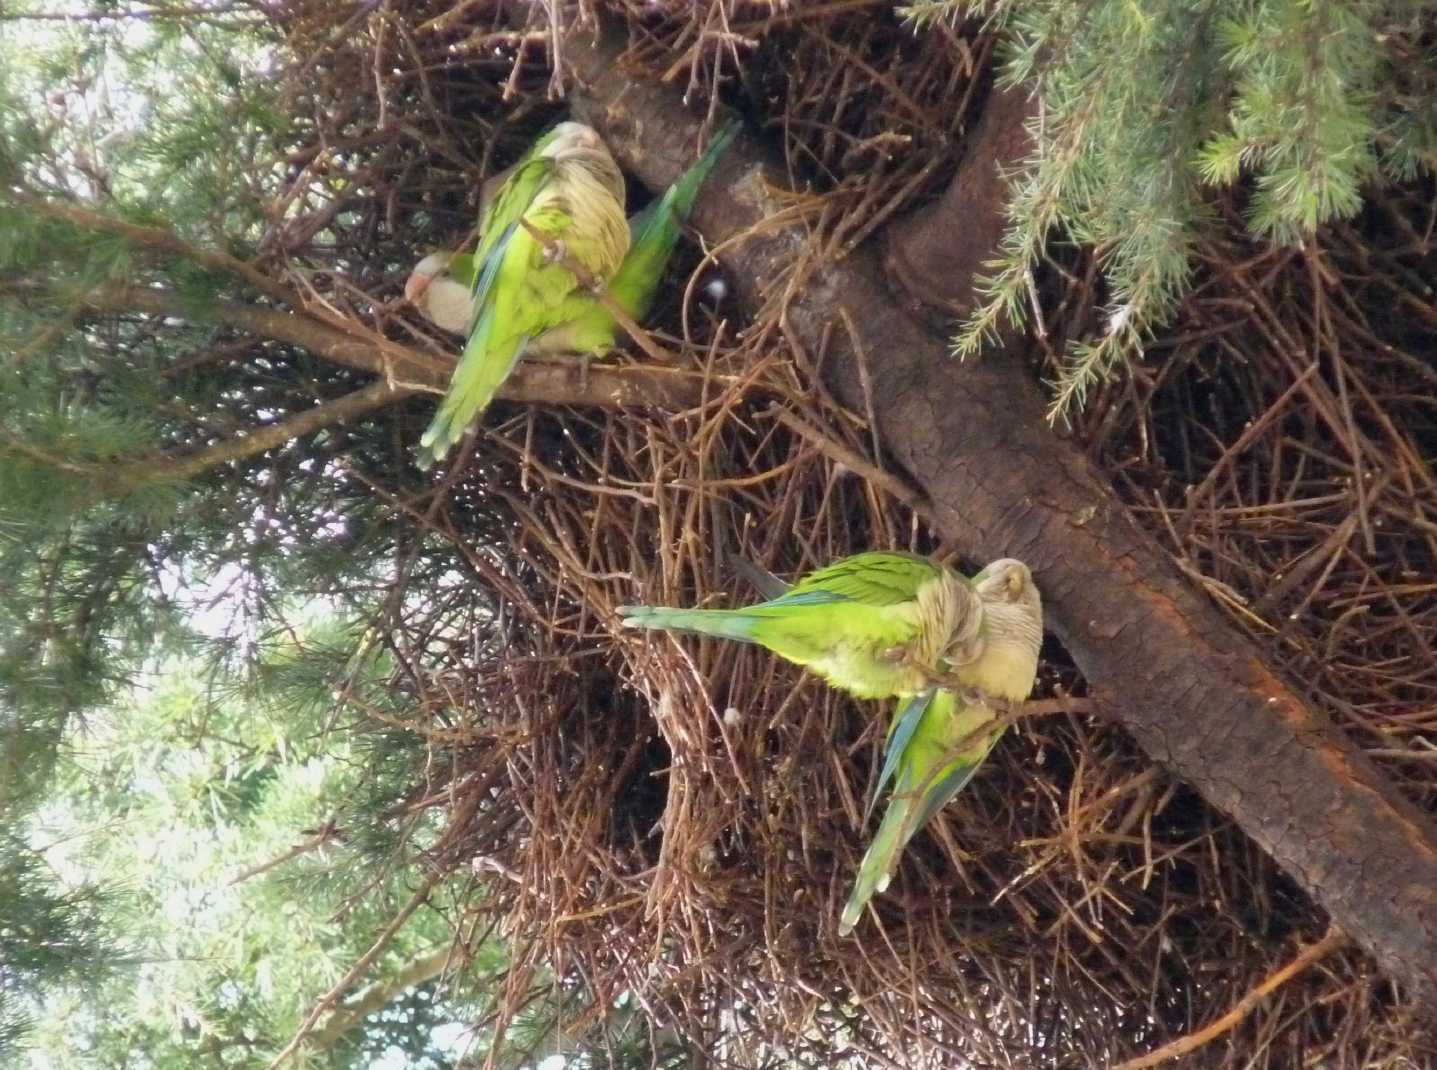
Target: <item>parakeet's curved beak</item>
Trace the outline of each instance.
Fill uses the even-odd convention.
[[[977,591],[1000,595],[1010,601],[1017,601],[1024,591],[1032,582],[1030,570],[1024,563],[1015,559],[1000,559],[990,563],[972,578],[972,585]]]
[[[589,127],[585,126],[575,133],[572,146],[589,151],[607,150],[607,147],[596,131]]]
[[[422,273],[417,270],[412,272],[405,284],[404,295],[409,302],[417,304],[437,276],[429,273]]]
[[[404,291],[405,299],[417,305],[434,280],[444,273],[448,269],[452,259],[452,254],[441,252],[427,254],[415,267],[406,282]]]

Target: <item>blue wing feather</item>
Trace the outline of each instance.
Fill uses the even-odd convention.
[[[482,270],[476,275],[472,291],[474,312],[468,333],[472,334],[486,307],[486,298],[497,277],[510,241],[519,225],[516,220],[507,226],[490,249],[484,261]]]
[[[919,809],[909,835],[921,828],[950,800],[970,781],[981,764],[981,760],[953,768],[927,791],[921,800]]]
[[[791,606],[805,606],[822,605],[854,601],[850,597],[839,592],[819,590],[808,590],[791,592],[782,596],[760,604],[764,607]]]
[[[931,688],[911,698],[895,716],[893,727],[890,732],[884,765],[872,789],[863,819],[867,822],[886,783],[893,777],[903,753],[935,694]]]

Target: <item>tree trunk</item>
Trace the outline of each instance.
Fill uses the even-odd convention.
[[[858,326],[857,351],[843,328],[831,331],[823,367],[835,396],[858,412],[868,408],[858,362],[866,359],[872,408],[886,455],[926,492],[941,533],[977,561],[1012,555],[1030,563],[1049,609],[1047,622],[1072,654],[1104,712],[1122,722],[1144,749],[1234,818],[1388,973],[1431,1008],[1437,1008],[1437,828],[1418,807],[1398,794],[1371,763],[1267,665],[1249,642],[1179,572],[1156,542],[1135,523],[1082,452],[1049,430],[1039,391],[1023,362],[999,351],[963,363],[884,287],[885,268],[871,251],[863,249],[816,270],[786,304],[786,323],[797,339],[817,352],[827,325],[842,323],[841,310]],[[692,156],[697,122],[670,88],[637,80],[618,65],[622,40],[579,36],[565,45],[565,62],[578,83],[574,110],[600,130],[625,166],[653,188],[671,182]],[[724,242],[778,214],[767,188],[785,184],[756,142],[740,136],[701,196],[693,220],[712,243]],[[765,229],[730,246],[721,258],[740,299],[755,310],[781,290],[784,269],[803,253],[806,238],[801,225]],[[1005,206],[1002,184],[982,180],[963,185],[964,173],[994,162],[974,157],[924,224],[957,247],[968,233],[992,239]],[[959,249],[953,264],[969,272],[988,252]],[[948,278],[942,300],[961,306],[965,284]],[[930,274],[935,250],[902,250]],[[1019,145],[1022,139],[990,130],[989,143]]]
[[[920,313],[925,306],[942,314],[938,326],[959,321],[974,308],[973,281],[996,251],[1008,223],[1003,208],[1008,190],[1005,172],[1021,164],[1033,147],[1026,125],[1036,113],[1036,99],[1020,88],[994,89],[972,133],[964,141],[964,158],[959,170],[942,197],[929,209],[895,221],[883,237],[883,261],[893,280],[915,299],[913,310]]]

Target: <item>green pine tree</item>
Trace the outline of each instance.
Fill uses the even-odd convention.
[[[933,19],[982,18],[1007,42],[1001,81],[1031,90],[1041,102],[1031,155],[1015,178],[1008,231],[999,259],[982,287],[985,300],[962,327],[954,343],[959,355],[973,355],[1005,321],[1023,323],[1032,305],[1030,277],[1054,238],[1092,247],[1107,285],[1106,324],[1098,336],[1073,345],[1055,391],[1051,415],[1062,416],[1125,360],[1133,358],[1173,313],[1191,282],[1191,251],[1216,189],[1237,184],[1245,190],[1249,228],[1256,237],[1294,245],[1308,240],[1324,224],[1356,214],[1366,184],[1434,172],[1437,155],[1437,63],[1422,42],[1430,31],[1430,6],[1419,2],[1388,4],[1295,0],[1183,3],[1176,0],[1107,1],[1076,6],[1056,0],[919,0],[903,10],[920,25]]]

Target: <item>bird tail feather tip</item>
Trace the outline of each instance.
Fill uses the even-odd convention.
[[[419,469],[426,471],[443,458],[457,439],[452,435],[451,420],[442,408],[421,437],[416,454],[416,464]]]
[[[740,613],[726,610],[688,610],[646,606],[622,606],[617,609],[624,627],[685,632],[722,637],[742,641],[752,641],[753,624]]]
[[[879,829],[861,863],[854,887],[841,915],[838,935],[846,936],[855,928],[865,907],[873,895],[883,892],[887,888],[898,857],[908,838],[904,833],[914,800],[894,797]]]

